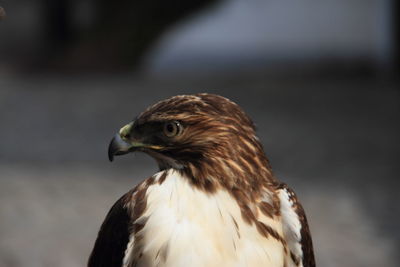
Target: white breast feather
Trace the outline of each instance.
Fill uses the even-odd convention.
[[[220,190],[214,194],[208,194],[192,186],[187,180],[174,170],[168,170],[167,177],[161,185],[156,182],[147,189],[147,207],[145,212],[138,220],[146,221],[145,226],[139,231],[140,241],[132,242],[132,236],[127,249],[124,260],[124,266],[131,266],[131,254],[134,246],[142,246],[142,256],[135,266],[148,267],[154,266],[165,267],[173,266],[178,267],[196,266],[221,267],[249,266],[254,267],[283,266],[285,257],[282,244],[272,237],[267,238],[259,234],[254,224],[250,225],[242,220],[241,212],[235,199],[225,190]],[[261,215],[260,220],[272,226],[278,233],[282,234],[281,224]],[[237,221],[240,237],[237,232],[232,217]],[[161,176],[162,172],[155,175],[156,181]]]

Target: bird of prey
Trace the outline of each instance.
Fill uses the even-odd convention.
[[[272,173],[270,165],[255,131],[255,127],[252,121],[237,104],[221,96],[210,94],[176,96],[159,102],[148,108],[132,122],[121,128],[110,143],[108,154],[111,162],[114,156],[136,151],[145,152],[154,158],[159,166],[159,172],[146,179],[119,199],[110,210],[102,225],[89,260],[88,266],[159,267],[203,267],[245,267],[283,267],[296,266],[311,267],[315,265],[311,236],[304,211],[295,194],[287,185],[278,181]]]

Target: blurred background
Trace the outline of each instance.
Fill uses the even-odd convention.
[[[259,134],[277,176],[295,189],[303,203],[308,215],[315,246],[316,259],[319,266],[398,266],[400,241],[398,189],[400,145],[399,34],[399,3],[395,0],[366,0],[282,1],[264,0],[120,1],[68,0],[14,1],[0,0],[0,67],[0,266],[85,266],[101,223],[112,204],[124,193],[157,170],[155,162],[146,155],[138,154],[118,158],[112,164],[108,162],[106,153],[109,140],[120,127],[131,120],[148,105],[172,95],[205,92],[224,95],[241,105],[257,124]]]

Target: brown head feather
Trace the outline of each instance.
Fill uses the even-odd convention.
[[[269,163],[264,153],[263,148],[256,135],[254,123],[238,105],[224,97],[211,94],[197,94],[195,95],[180,95],[159,102],[149,108],[139,115],[135,123],[138,126],[153,122],[178,121],[183,125],[183,132],[167,142],[163,150],[158,152],[177,161],[181,167],[181,171],[191,180],[194,185],[211,193],[221,186],[230,190],[241,189],[240,191],[250,193],[249,196],[256,197],[264,185],[275,184]],[[158,154],[153,154],[156,158]]]

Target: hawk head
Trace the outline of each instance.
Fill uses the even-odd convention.
[[[211,94],[198,94],[176,96],[159,102],[145,110],[132,122],[122,127],[110,143],[108,155],[111,162],[114,156],[136,151],[148,153],[158,162],[160,169],[173,168],[184,172],[198,182],[207,184],[215,182],[231,184],[235,181],[239,181],[241,176],[246,175],[252,177],[265,177],[270,171],[268,161],[264,154],[262,146],[256,137],[254,124],[251,120],[238,105],[223,97]]]

